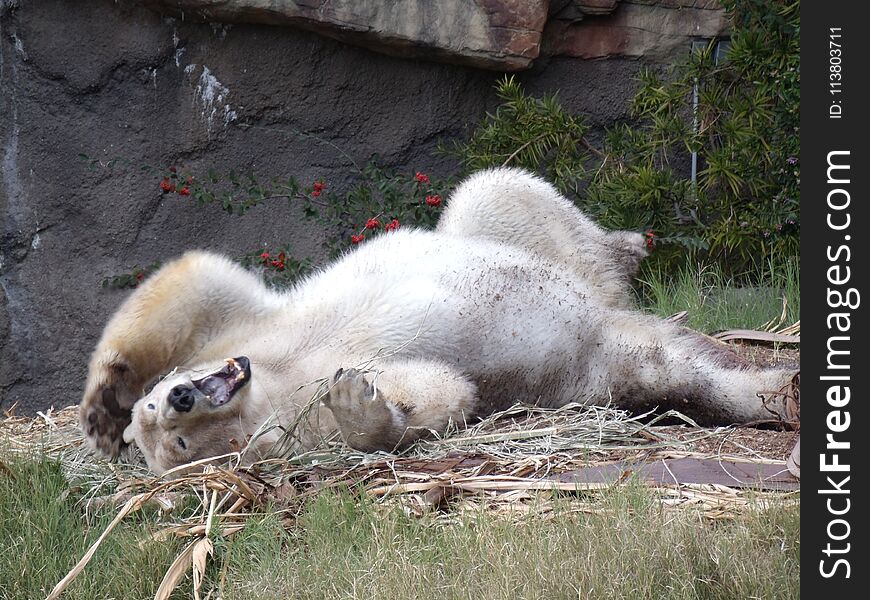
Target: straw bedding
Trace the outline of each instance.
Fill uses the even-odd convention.
[[[204,563],[215,534],[230,536],[244,528],[249,518],[268,509],[278,514],[291,526],[307,500],[327,489],[350,489],[388,507],[400,506],[406,513],[442,526],[458,520],[464,511],[485,509],[515,520],[529,514],[551,515],[556,494],[562,510],[601,512],[598,496],[604,488],[625,483],[581,483],[561,481],[554,476],[618,460],[655,460],[692,456],[783,464],[785,457],[780,451],[794,439],[793,432],[763,432],[758,436],[737,436],[734,428],[702,429],[678,413],[634,416],[615,408],[571,405],[557,409],[516,406],[469,427],[455,427],[441,437],[418,443],[400,456],[385,454],[362,454],[344,445],[336,435],[326,437],[316,449],[300,454],[292,454],[294,431],[286,431],[273,457],[244,467],[244,451],[227,456],[222,466],[209,465],[195,475],[171,471],[160,478],[150,475],[134,449],[119,462],[109,462],[92,455],[79,432],[76,406],[40,414],[34,418],[8,416],[0,422],[0,472],[5,458],[43,454],[57,459],[80,496],[83,509],[118,508],[117,516],[91,550],[48,597],[56,598],[84,567],[103,540],[122,519],[146,505],[156,506],[165,526],[158,535],[192,539],[167,573],[162,591],[167,596],[188,570]],[[798,501],[798,492],[751,491],[715,484],[675,484],[648,484],[666,509],[693,507],[709,519],[728,519],[743,511],[764,508],[774,500]],[[190,510],[191,500],[198,508]]]

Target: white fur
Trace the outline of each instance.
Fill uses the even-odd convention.
[[[641,261],[647,254],[644,237],[638,233],[626,231],[607,232],[580,211],[551,184],[523,170],[512,168],[497,168],[478,172],[460,184],[449,197],[446,209],[438,223],[437,232],[458,237],[474,237],[522,247],[567,265],[593,289],[597,301],[604,305],[626,308],[631,305],[630,283]]]

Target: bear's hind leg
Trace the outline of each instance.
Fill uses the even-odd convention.
[[[630,284],[637,273],[640,263],[648,254],[646,239],[641,233],[626,231],[606,231],[586,215],[554,186],[535,175],[522,169],[501,167],[483,170],[471,175],[452,192],[436,228],[437,233],[458,237],[486,239],[519,247],[570,267],[576,275],[592,286],[598,303],[614,307],[629,308],[635,303]]]
[[[415,441],[434,433],[443,433],[451,422],[464,423],[466,418],[474,412],[477,400],[475,385],[451,367],[435,361],[409,359],[387,362],[375,372],[364,373],[355,369],[339,369],[334,376],[331,387],[323,402],[333,413],[346,443],[359,450],[370,452],[381,450],[392,451],[406,447]]]
[[[610,316],[604,336],[609,359],[594,366],[588,379],[598,385],[590,386],[590,395],[597,393],[596,401],[604,402],[605,390],[623,407],[636,412],[645,411],[656,406],[676,408],[705,425],[748,423],[786,417],[784,402],[774,402],[780,391],[790,386],[797,370],[759,368],[738,356],[726,346],[695,331],[647,316],[614,312]]]

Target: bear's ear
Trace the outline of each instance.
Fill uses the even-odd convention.
[[[133,430],[133,423],[127,426],[124,430],[123,435],[123,441],[127,444],[132,444],[135,440],[135,434]]]

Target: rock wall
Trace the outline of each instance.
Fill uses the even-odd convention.
[[[397,2],[368,0],[141,0],[144,5],[177,17],[203,21],[264,23],[304,28],[340,40],[401,57],[417,57],[504,71],[525,70],[540,56],[570,56],[588,58],[619,56],[667,58],[694,37],[715,37],[725,29],[724,13],[717,0],[404,0]]]
[[[26,413],[79,402],[89,356],[109,315],[130,292],[100,289],[102,277],[168,259],[189,248],[209,248],[239,255],[262,245],[291,241],[296,255],[321,257],[322,233],[283,201],[258,207],[239,219],[212,207],[198,207],[178,195],[161,195],[155,178],[136,168],[93,172],[77,157],[81,153],[105,160],[123,156],[135,165],[183,165],[197,172],[250,169],[265,176],[294,175],[306,183],[322,177],[336,190],[346,182],[351,159],[363,165],[375,153],[386,167],[443,174],[454,172],[456,165],[434,152],[437,139],[461,137],[497,102],[492,87],[501,73],[460,66],[384,55],[293,27],[206,22],[171,16],[129,0],[0,0],[0,408]],[[596,61],[540,56],[518,77],[535,94],[558,90],[564,104],[602,126],[623,118],[641,62],[624,58]]]
[[[683,52],[692,39],[717,37],[725,31],[727,24],[724,12],[717,0],[616,0],[576,0],[553,14],[542,35],[542,53],[553,56],[568,56],[590,59],[618,56],[637,57],[666,62]]]

